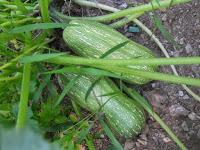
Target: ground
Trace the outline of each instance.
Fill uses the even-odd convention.
[[[200,141],[200,103],[196,101],[189,95],[186,92],[180,85],[169,84],[164,82],[152,81],[152,82],[141,87],[141,92],[146,99],[151,103],[154,109],[176,134],[189,149],[198,150],[200,146],[199,139]],[[171,57],[188,56],[200,56],[200,0],[195,0],[194,1],[186,4],[177,6],[166,10],[157,11],[164,24],[173,36],[176,41],[181,47],[177,49],[164,39],[158,30],[155,29],[148,13],[139,19],[152,30],[159,38],[169,53]],[[171,140],[165,132],[152,117],[148,116],[146,127],[140,135],[133,139],[120,139],[124,146],[124,150],[177,150],[179,149],[175,143]],[[164,56],[158,47],[150,37],[145,32],[141,31],[138,33],[128,33],[128,25],[120,29],[120,31],[130,38],[150,48],[159,58]],[[67,2],[62,8],[63,12],[81,16],[83,14],[88,16],[95,15],[100,15],[105,12],[98,10],[82,7],[75,6],[74,4],[69,5],[69,2]],[[140,3],[149,2],[144,0],[95,0],[99,2],[122,9],[132,5],[137,5]],[[177,66],[178,74],[185,76],[189,76],[199,78],[200,76],[200,66],[198,65]],[[102,138],[96,140],[97,149],[102,150],[106,149],[109,141],[107,140],[106,136],[102,136]],[[160,67],[160,71],[166,73],[172,73],[171,68],[166,66],[164,67]],[[66,48],[64,43],[61,41],[57,47],[64,50]],[[200,89],[192,87],[192,90],[196,93],[200,93]],[[129,24],[130,26],[134,24]]]

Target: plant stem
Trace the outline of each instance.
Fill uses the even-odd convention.
[[[138,70],[137,69],[125,68],[113,66],[97,66],[97,68],[103,69],[108,71],[115,72],[123,74],[128,74],[133,75],[150,79],[164,81],[179,84],[186,84],[194,86],[200,87],[200,79],[197,79],[186,77],[177,76],[168,74],[153,72]]]
[[[50,11],[50,12],[53,17],[61,19],[66,21],[73,20],[81,19],[88,20],[93,20],[103,22],[109,21],[120,18],[125,17],[125,16],[137,13],[145,12],[155,10],[160,8],[164,8],[168,7],[172,5],[175,5],[188,2],[192,1],[190,0],[173,0],[172,4],[171,1],[172,0],[163,0],[165,1],[160,1],[159,4],[155,1],[148,4],[146,4],[142,5],[127,9],[123,10],[113,13],[106,15],[94,17],[74,17],[63,15],[63,14],[58,12],[53,8],[51,6]]]
[[[185,64],[200,64],[200,57],[188,57],[170,58],[142,58],[144,59],[139,58],[124,60],[126,59],[103,59],[91,58],[87,58],[75,56],[67,55],[69,56],[59,56],[51,59],[45,60],[43,60],[52,63],[65,65],[65,64],[84,65],[88,65],[92,66],[97,65],[118,66],[122,66],[137,65],[147,65],[151,66],[152,65],[156,66],[161,65],[168,65],[172,64],[176,65]]]
[[[49,0],[39,0],[39,4],[42,17],[44,23],[45,22],[49,22],[50,20],[49,13],[48,12]]]
[[[24,63],[23,75],[22,82],[21,93],[19,107],[18,115],[17,119],[16,128],[18,128],[19,129],[24,127],[25,125],[25,124],[27,117],[28,102],[29,92],[30,75],[31,69],[31,64],[29,63],[25,64]]]

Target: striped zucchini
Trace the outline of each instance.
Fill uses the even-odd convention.
[[[68,95],[70,99],[76,102],[82,107],[92,112],[97,112],[101,107],[101,112],[103,112],[106,118],[107,123],[116,134],[122,136],[126,138],[129,138],[134,136],[140,133],[145,124],[145,117],[143,109],[138,105],[136,101],[130,99],[122,93],[121,92],[111,80],[107,78],[101,79],[95,85],[93,89],[87,99],[88,100],[85,100],[85,96],[87,92],[87,91],[91,85],[96,79],[95,77],[87,76],[82,76],[77,79],[77,80],[75,84],[71,90],[69,91]],[[72,74],[65,74],[65,77],[61,79],[67,83],[63,83],[65,84],[69,83],[68,82],[76,77],[76,75]],[[118,93],[114,95],[110,93]]]
[[[126,45],[118,49],[106,57],[104,58],[107,59],[124,59],[139,58],[137,57],[144,58],[149,58],[154,57],[150,50],[147,48],[137,43],[130,40],[115,30],[103,24],[92,21],[82,20],[75,20],[70,22],[70,24],[73,24],[77,26],[70,26],[66,27],[63,33],[63,38],[67,45],[77,54],[86,57],[94,58],[98,58],[101,56],[110,49],[124,42],[129,41]],[[142,84],[146,83],[150,80],[141,77],[129,75],[123,75],[126,81],[133,83]],[[154,67],[150,66],[141,65],[139,66],[129,66],[129,67],[143,70],[154,71],[155,69]]]

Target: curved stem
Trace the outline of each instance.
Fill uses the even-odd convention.
[[[173,0],[173,2],[170,1],[172,0],[163,0],[165,1],[160,1],[159,4],[155,1],[147,4],[142,5],[127,9],[119,11],[118,11],[114,13],[109,14],[95,17],[73,17],[64,15],[61,13],[57,12],[54,8],[50,7],[50,11],[51,15],[58,18],[66,21],[73,20],[81,19],[88,20],[93,20],[101,22],[105,22],[120,18],[125,17],[125,16],[137,13],[145,12],[155,10],[161,8],[165,8],[170,6],[179,4],[189,2],[192,0]]]

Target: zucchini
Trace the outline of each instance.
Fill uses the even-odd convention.
[[[144,126],[145,124],[145,115],[143,110],[139,104],[135,101],[130,99],[120,91],[116,85],[109,79],[107,78],[103,78],[98,81],[93,88],[88,97],[85,101],[85,96],[89,88],[96,79],[96,77],[88,76],[82,76],[77,79],[75,84],[70,90],[68,94],[69,98],[73,101],[77,102],[80,106],[86,109],[91,112],[98,112],[100,108],[104,115],[108,124],[117,136],[118,135],[127,138],[129,138],[139,134]],[[65,74],[65,76],[61,78],[64,84],[67,84],[70,80],[74,79],[77,75],[73,74]],[[111,93],[117,93],[113,95]]]
[[[154,57],[154,56],[151,51],[147,48],[137,43],[130,40],[126,37],[120,33],[106,25],[97,22],[84,20],[74,20],[69,23],[76,25],[74,26],[70,26],[66,27],[63,33],[63,38],[66,43],[70,49],[71,48],[76,54],[86,57],[93,58],[98,58],[101,56],[110,49],[118,45],[127,41],[129,42],[124,46],[118,49],[109,55],[104,58],[107,59],[131,59],[140,57],[141,58],[150,58]],[[150,81],[149,79],[131,75],[123,75],[126,81],[133,83],[142,84],[144,84]],[[141,66],[129,66],[127,67],[138,69],[150,71],[155,71],[155,67],[143,65],[139,65]]]

